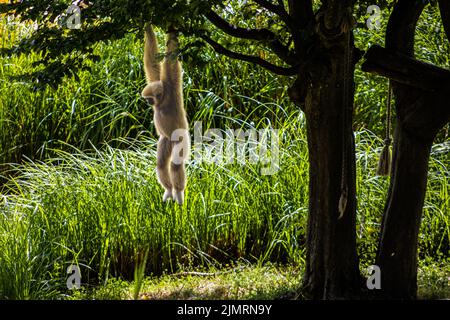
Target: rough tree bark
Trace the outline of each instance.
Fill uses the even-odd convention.
[[[411,59],[414,55],[414,37],[416,24],[425,5],[422,0],[400,0],[395,7],[389,21],[386,37],[386,52],[379,48],[372,48],[367,55],[367,59],[362,69],[389,77],[393,80],[393,89],[396,100],[397,125],[394,137],[393,164],[390,185],[382,223],[382,227],[376,263],[381,269],[381,288],[380,297],[392,299],[415,299],[417,291],[417,249],[422,210],[426,191],[428,164],[432,143],[437,133],[450,119],[450,108],[448,107],[450,83],[450,72]],[[393,58],[390,63],[385,60],[386,56]]]
[[[304,290],[311,299],[342,299],[359,297],[361,281],[356,246],[355,156],[352,118],[354,91],[354,83],[353,79],[355,62],[352,32],[351,1],[328,1],[328,6],[316,15],[315,28],[316,39],[315,44],[310,52],[308,61],[291,90],[291,98],[295,101],[302,101],[305,96],[303,111],[306,115],[309,153],[309,209],[307,239],[306,272],[304,276]],[[347,189],[345,210],[341,219],[338,208],[341,196],[343,178]]]

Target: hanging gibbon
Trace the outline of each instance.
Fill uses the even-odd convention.
[[[151,25],[147,24],[145,31],[144,65],[147,84],[140,95],[154,108],[154,123],[159,139],[157,146],[157,158],[156,169],[158,180],[165,190],[163,197],[164,202],[171,199],[175,200],[178,204],[182,204],[184,200],[184,191],[186,184],[185,163],[190,151],[190,136],[188,132],[188,123],[184,107],[182,87],[182,67],[177,58],[178,40],[175,30],[167,33],[165,60],[161,64],[158,59],[159,53],[157,40]]]

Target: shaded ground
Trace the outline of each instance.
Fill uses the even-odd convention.
[[[143,280],[140,289],[135,283],[112,279],[103,287],[91,291],[83,290],[74,293],[69,299],[132,299],[136,297],[143,300],[155,299],[160,300],[182,299],[191,300],[196,300],[200,299],[213,300],[217,299],[224,300],[259,299],[301,299],[299,278],[301,279],[302,269],[291,266],[275,266],[271,265],[262,267],[252,266],[245,266],[219,271],[202,272],[198,271],[188,271],[160,277],[148,277]],[[442,266],[431,265],[419,267],[419,299],[450,299],[450,264]]]

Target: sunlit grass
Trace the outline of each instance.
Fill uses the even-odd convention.
[[[74,150],[70,153],[60,152],[58,158],[42,163],[30,163],[17,167],[16,178],[10,182],[10,194],[3,196],[0,220],[0,278],[3,296],[12,298],[39,297],[65,292],[66,267],[70,264],[79,264],[82,271],[84,284],[90,286],[104,283],[113,276],[131,280],[137,276],[135,272],[148,250],[146,272],[156,275],[175,272],[181,268],[211,267],[220,268],[225,264],[241,259],[261,265],[267,262],[303,264],[307,204],[308,168],[306,154],[306,145],[301,128],[294,129],[294,123],[302,123],[297,120],[285,125],[285,139],[282,145],[281,170],[274,176],[261,176],[256,165],[221,165],[191,162],[188,166],[189,183],[186,192],[186,203],[182,206],[161,202],[162,190],[155,179],[155,145],[152,141],[130,150],[114,149],[110,147],[88,154]],[[363,266],[372,262],[388,181],[384,178],[374,176],[381,140],[366,132],[357,134],[358,184],[358,243]],[[448,228],[448,169],[440,165],[446,154],[434,153],[431,161],[429,186],[423,220],[420,247],[422,257],[447,258],[450,235]]]

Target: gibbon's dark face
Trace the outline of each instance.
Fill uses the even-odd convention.
[[[141,95],[149,105],[154,106],[161,102],[163,95],[163,89],[162,84],[160,81],[156,81],[149,84],[145,87],[141,94]]]
[[[156,96],[144,96],[145,101],[150,105],[153,106],[157,105],[162,99],[162,94],[156,94]]]
[[[155,99],[152,97],[145,97],[146,102],[150,105],[153,106],[155,103]]]

